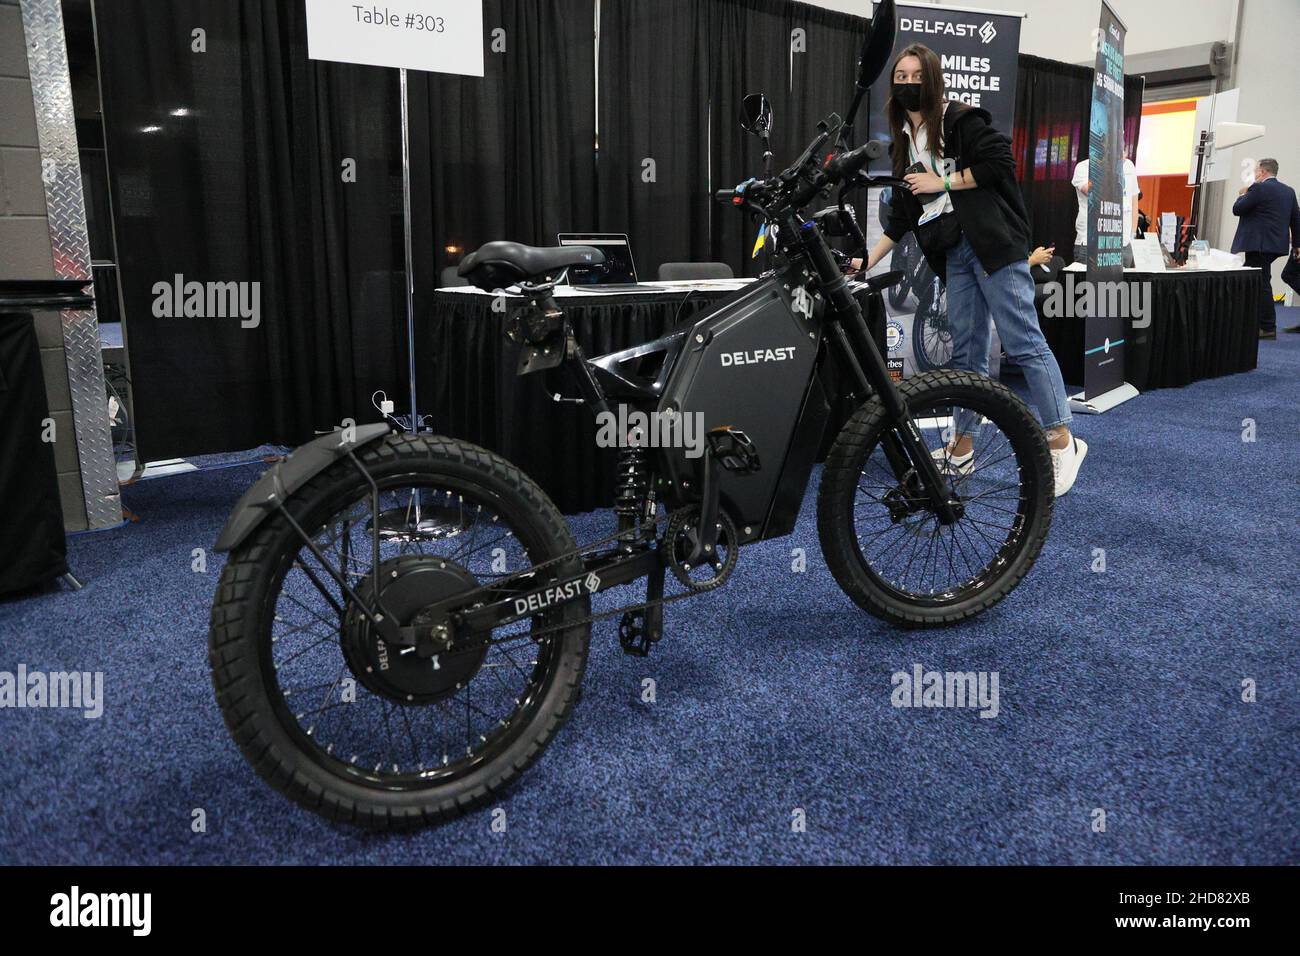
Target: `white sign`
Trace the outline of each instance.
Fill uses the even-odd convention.
[[[397,0],[393,2],[355,2],[351,0],[306,0],[309,58],[315,59],[483,77],[484,73],[484,42],[481,0]]]
[[[1210,128],[1210,112],[1213,104],[1213,124],[1237,121],[1239,98],[1239,90],[1233,89],[1200,99],[1197,104],[1195,127],[1192,144],[1192,153],[1187,185],[1195,185],[1197,168],[1196,150],[1202,133]],[[1231,148],[1212,148],[1206,155],[1204,182],[1225,181],[1232,172],[1233,153]]]
[[[1134,267],[1137,272],[1158,273],[1167,271],[1159,237],[1153,233],[1148,233],[1143,239],[1135,239],[1132,245],[1134,256]]]

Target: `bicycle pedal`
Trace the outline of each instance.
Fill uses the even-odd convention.
[[[720,466],[728,471],[739,474],[749,474],[760,470],[760,460],[756,446],[743,430],[730,426],[720,426],[710,430],[706,435],[713,456]]]
[[[644,657],[648,656],[651,648],[661,635],[657,633],[652,634],[644,625],[645,611],[623,613],[619,625],[619,640],[624,653],[630,656]]]

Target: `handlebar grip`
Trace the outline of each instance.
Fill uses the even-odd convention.
[[[885,144],[879,141],[872,140],[858,148],[829,160],[826,166],[826,173],[834,179],[843,179],[854,175],[870,161],[884,156],[888,152]]]
[[[734,203],[739,194],[735,188],[729,188],[716,191],[714,197],[717,202],[725,204],[730,204]]]

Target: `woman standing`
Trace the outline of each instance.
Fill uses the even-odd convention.
[[[1088,446],[1069,431],[1072,418],[1060,370],[1040,328],[1034,304],[1034,285],[1028,262],[1029,229],[1008,139],[991,126],[988,112],[946,99],[940,59],[930,48],[916,43],[904,49],[893,63],[892,94],[885,106],[892,136],[893,175],[908,181],[910,193],[895,192],[882,238],[870,252],[864,267],[872,269],[911,230],[935,273],[946,282],[949,319],[953,337],[952,367],[987,374],[991,317],[1007,355],[1020,366],[1047,433],[1055,472],[1055,495],[1061,496],[1072,488]],[[951,445],[934,453],[947,467],[961,470],[973,457],[972,438],[959,430]]]

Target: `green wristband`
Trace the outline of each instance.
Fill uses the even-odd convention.
[[[945,192],[950,192],[950,175],[945,173],[944,180],[944,184]]]

